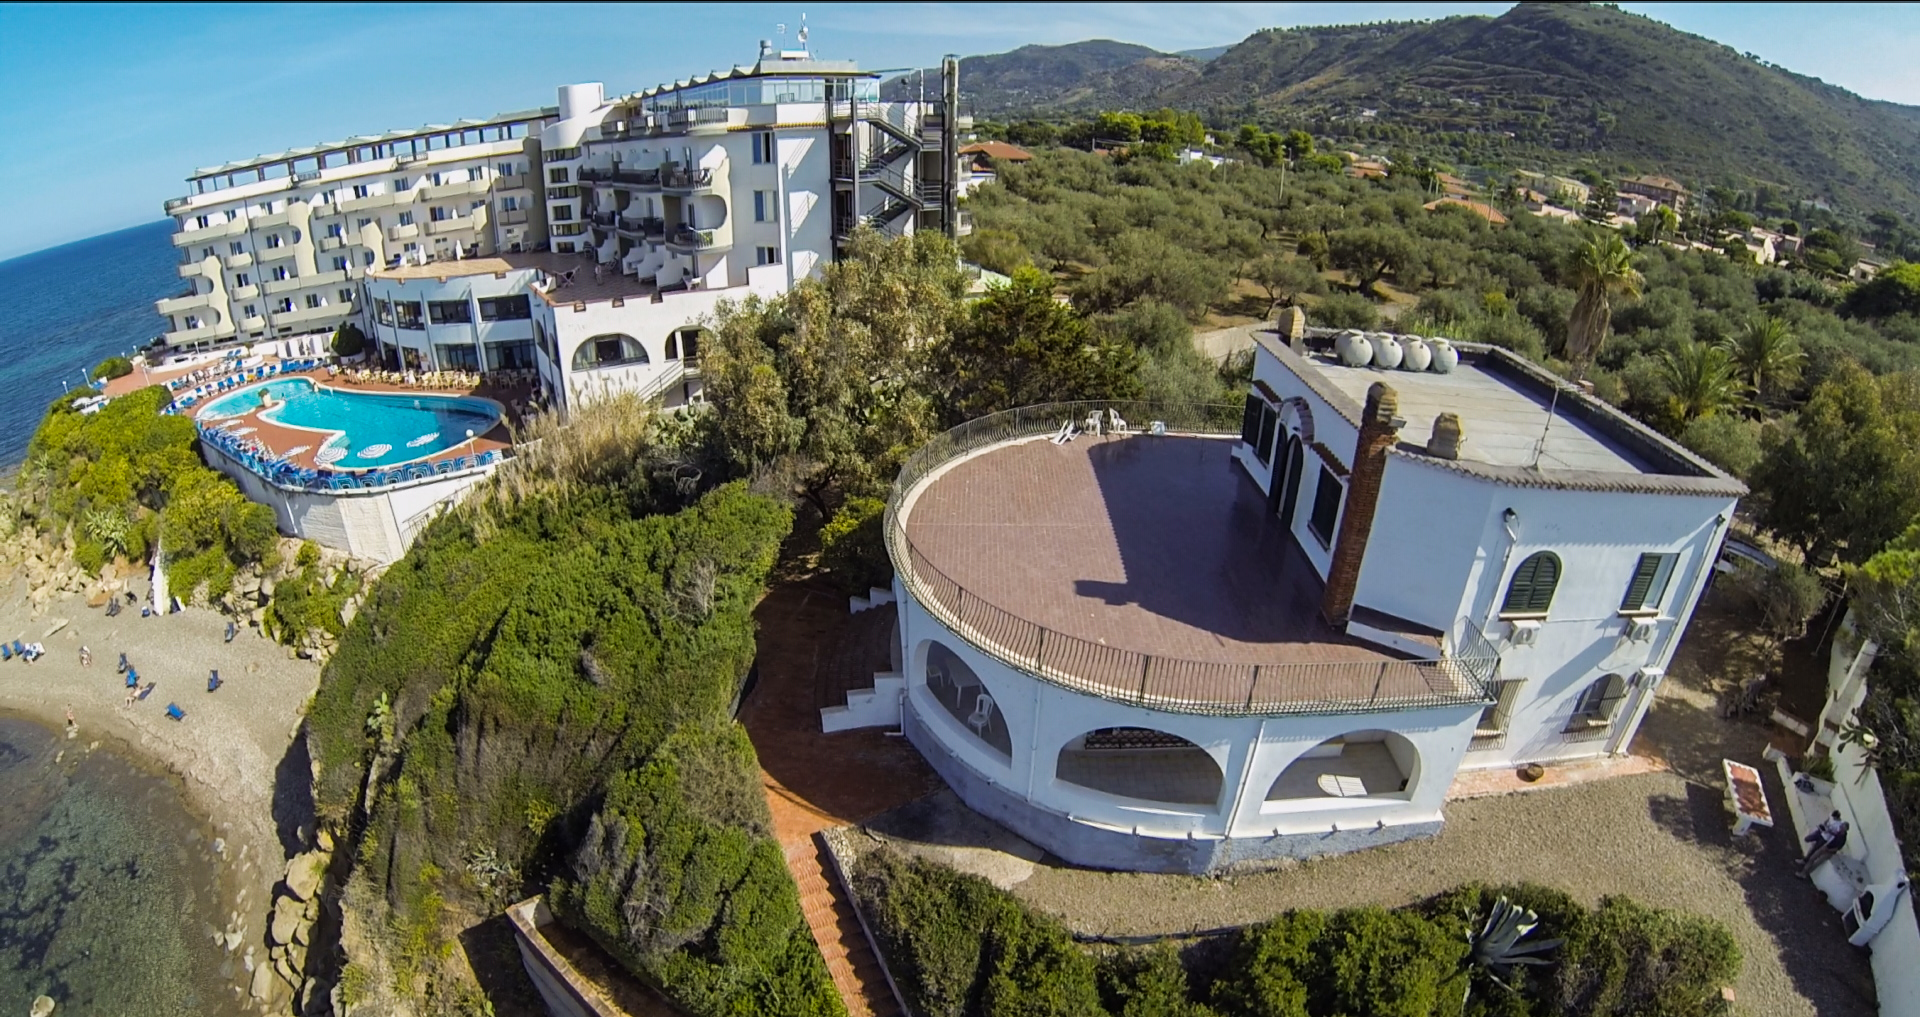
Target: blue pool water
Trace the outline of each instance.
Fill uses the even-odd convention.
[[[274,424],[317,431],[312,443],[316,448],[330,443],[347,453],[331,464],[334,469],[352,470],[391,466],[425,458],[466,443],[468,430],[479,437],[495,426],[501,414],[498,404],[474,397],[357,392],[318,386],[307,378],[279,378],[244,388],[213,401],[196,415],[203,423],[236,416],[260,406],[263,394],[279,404],[262,415]]]

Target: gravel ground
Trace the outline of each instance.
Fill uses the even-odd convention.
[[[1732,931],[1746,958],[1736,988],[1737,1013],[1754,1017],[1873,1014],[1876,1004],[1866,958],[1844,943],[1837,915],[1814,888],[1791,874],[1799,856],[1790,828],[1733,839],[1719,767],[1722,756],[1760,765],[1774,802],[1783,801],[1771,765],[1761,765],[1767,734],[1763,727],[1717,719],[1712,692],[1681,679],[1666,686],[1638,742],[1664,757],[1673,770],[1449,803],[1445,830],[1436,838],[1296,864],[1259,873],[1219,878],[1093,872],[1015,851],[978,831],[931,831],[911,806],[873,826],[912,843],[904,845],[985,875],[1083,933],[1121,935],[1178,933],[1258,922],[1291,908],[1406,904],[1468,881],[1528,881],[1555,886],[1591,904],[1610,893],[1718,919]]]
[[[190,804],[227,841],[229,907],[246,926],[244,941],[263,957],[272,885],[284,874],[287,859],[312,832],[311,774],[303,743],[293,739],[321,670],[310,661],[287,659],[285,650],[244,627],[232,645],[223,641],[225,617],[208,610],[188,609],[181,614],[142,619],[137,608],[112,619],[75,597],[53,604],[41,617],[31,614],[22,580],[0,578],[0,638],[44,642],[47,656],[31,665],[16,660],[0,663],[0,708],[59,729],[71,708],[79,734],[70,744],[87,751],[97,744],[117,749],[133,760],[179,776]],[[149,699],[126,706],[124,681],[114,666],[123,651],[144,680],[158,683]],[[216,693],[205,692],[208,670],[218,668],[225,683]],[[162,711],[175,701],[188,713],[184,722],[169,721]],[[84,644],[93,652],[92,667],[80,666],[77,651]],[[60,632],[43,635],[59,618],[69,622]]]

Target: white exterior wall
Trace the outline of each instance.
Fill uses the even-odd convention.
[[[1472,705],[1390,713],[1219,717],[1151,710],[1079,693],[1034,677],[980,651],[932,615],[904,587],[897,587],[906,674],[907,704],[915,728],[939,744],[930,757],[969,804],[995,815],[996,805],[977,799],[985,785],[1018,802],[1036,823],[1023,828],[1019,810],[1009,815],[1001,803],[998,817],[1057,854],[1082,864],[1116,865],[1116,856],[1077,841],[1110,836],[1163,842],[1224,841],[1189,869],[1202,871],[1237,862],[1310,855],[1367,845],[1367,840],[1331,842],[1328,835],[1343,832],[1382,843],[1435,832],[1448,788],[1462,759],[1480,708]],[[1110,726],[1147,728],[1183,737],[1208,752],[1223,775],[1221,797],[1210,806],[1173,804],[1120,797],[1055,778],[1060,749],[1082,734]],[[1350,798],[1321,797],[1267,801],[1266,793],[1281,773],[1307,751],[1334,737],[1383,729],[1407,738],[1415,755],[1406,793]],[[934,641],[946,646],[971,668],[1000,710],[1013,743],[1011,757],[1003,757],[950,714],[927,687],[927,650]],[[972,772],[957,782],[938,757],[944,753]],[[1144,863],[1157,850],[1142,846]]]
[[[422,278],[370,277],[366,283],[368,306],[363,325],[369,335],[388,347],[401,347],[415,350],[435,369],[446,369],[435,346],[473,345],[483,371],[486,364],[484,343],[534,340],[533,319],[482,321],[479,300],[503,296],[527,295],[532,306],[540,304],[532,289],[537,273],[534,269],[518,269],[507,272]],[[403,301],[421,303],[423,330],[402,329],[378,321],[377,302],[384,299],[393,302]],[[468,304],[470,323],[434,324],[426,304],[435,301],[462,301]],[[460,271],[457,263],[445,266],[450,273]]]

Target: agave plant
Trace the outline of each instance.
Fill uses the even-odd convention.
[[[1535,912],[1513,904],[1503,895],[1493,905],[1481,929],[1477,934],[1469,933],[1472,962],[1503,988],[1512,989],[1508,982],[1518,965],[1539,966],[1550,962],[1541,955],[1562,946],[1563,939],[1553,939],[1524,943],[1519,942],[1538,926],[1538,917]]]

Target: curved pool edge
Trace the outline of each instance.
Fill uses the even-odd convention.
[[[493,398],[472,393],[418,392],[410,390],[386,391],[363,390],[323,384],[305,374],[265,379],[232,391],[210,401],[190,416],[199,430],[218,430],[217,421],[243,419],[250,413],[259,412],[261,420],[276,427],[320,436],[320,440],[312,447],[315,452],[346,435],[346,431],[336,428],[319,428],[285,422],[270,414],[285,406],[285,399],[273,406],[249,409],[236,413],[211,413],[222,403],[254,391],[289,382],[302,382],[316,392],[331,392],[346,396],[389,396],[468,401],[485,405],[492,413],[492,423],[484,430],[475,432],[473,440],[483,437],[506,423],[507,409],[505,404]],[[464,439],[423,454],[395,461],[364,465],[347,465],[341,462],[323,465],[316,462],[315,468],[349,474],[369,474],[429,461],[449,454],[462,457],[458,450],[472,439]]]

